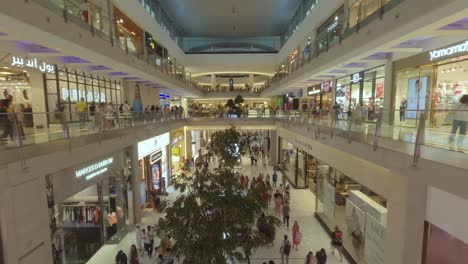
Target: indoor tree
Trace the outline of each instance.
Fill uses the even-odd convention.
[[[175,241],[172,251],[177,258],[188,264],[211,264],[226,263],[227,259],[244,260],[257,248],[271,244],[274,240],[276,228],[281,222],[276,218],[271,216],[262,216],[255,226],[256,220],[265,211],[267,204],[262,194],[267,191],[264,185],[258,183],[258,188],[245,191],[234,168],[238,161],[245,145],[240,134],[233,126],[232,127],[223,131],[215,132],[212,140],[212,151],[217,156],[219,166],[213,170],[198,170],[190,177],[184,174],[179,177],[183,183],[178,183],[176,187],[180,189],[181,193],[172,204],[164,204],[162,208],[165,216],[160,219],[156,227],[158,234],[169,234]]]

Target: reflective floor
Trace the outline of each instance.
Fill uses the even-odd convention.
[[[298,221],[303,238],[298,250],[291,250],[289,264],[303,264],[307,253],[311,250],[316,251],[323,247],[327,250],[328,258],[327,264],[348,263],[346,260],[339,262],[339,257],[331,255],[329,251],[330,240],[327,234],[314,216],[315,206],[315,195],[309,190],[298,190],[292,189],[291,196],[291,215],[290,224]],[[131,244],[136,244],[136,235],[134,230],[128,234],[119,245],[105,245],[86,263],[91,264],[95,264],[108,263],[114,260],[116,254],[120,249],[128,254]],[[281,257],[279,250],[284,235],[292,236],[291,226],[288,230],[284,225],[278,229],[276,239],[272,247],[263,248],[256,251],[251,259],[251,264],[261,264],[270,260],[274,260],[275,264],[281,263]],[[257,167],[250,165],[250,161],[244,157],[242,167],[239,171],[250,178],[257,177],[259,173],[267,173],[272,174],[272,167],[268,166],[264,167],[260,165]],[[144,226],[156,223],[159,216],[149,209],[145,209],[144,216],[142,221]],[[155,258],[150,259],[145,256],[140,259],[142,264],[151,264],[155,263]],[[171,189],[170,190],[169,200],[173,199],[179,194]],[[274,214],[273,202],[269,209],[269,214]],[[159,242],[155,240],[155,245]],[[209,166],[214,166],[214,163]],[[279,182],[282,182],[280,177]]]

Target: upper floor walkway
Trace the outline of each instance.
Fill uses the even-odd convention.
[[[285,112],[273,111],[265,117],[259,109],[254,117],[229,115],[223,112],[213,112],[212,115],[197,117],[198,113],[144,113],[117,113],[111,117],[98,113],[94,116],[89,116],[85,113],[71,120],[84,120],[80,122],[70,122],[65,114],[55,113],[14,114],[0,115],[2,138],[0,149],[0,165],[29,159],[38,156],[71,149],[89,144],[100,144],[104,141],[127,136],[133,144],[150,137],[184,127],[190,130],[220,129],[233,125],[242,129],[254,129],[283,130],[303,136],[309,140],[337,147],[337,142],[346,142],[346,145],[340,145],[340,149],[359,155],[359,149],[363,147],[368,148],[371,152],[386,155],[383,159],[402,155],[406,157],[408,165],[417,166],[421,159],[448,165],[457,168],[468,170],[466,162],[468,150],[468,140],[461,130],[457,135],[458,121],[450,126],[429,126],[425,116],[432,114],[427,112],[418,113],[416,119],[393,125],[388,125],[382,120],[385,115],[394,113],[377,112],[374,116],[356,117],[355,113],[349,116],[340,114],[336,115],[327,111],[315,112]],[[40,128],[32,128],[24,126],[24,119],[41,118],[52,121],[48,127]],[[81,113],[71,113],[77,115]]]

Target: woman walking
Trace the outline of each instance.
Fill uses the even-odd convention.
[[[292,230],[293,244],[293,248],[297,249],[295,250],[297,251],[302,238],[302,234],[301,234],[299,226],[297,221],[295,221]]]
[[[309,251],[309,252],[306,257],[305,260],[305,264],[318,264],[317,258],[314,255],[312,251]]]
[[[130,252],[129,256],[130,254],[130,264],[140,264],[138,254],[138,252],[136,247],[133,243],[131,246]]]

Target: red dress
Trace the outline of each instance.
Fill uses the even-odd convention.
[[[299,226],[298,225],[294,225],[292,231],[293,241],[293,245],[299,245],[301,240],[299,229]]]

